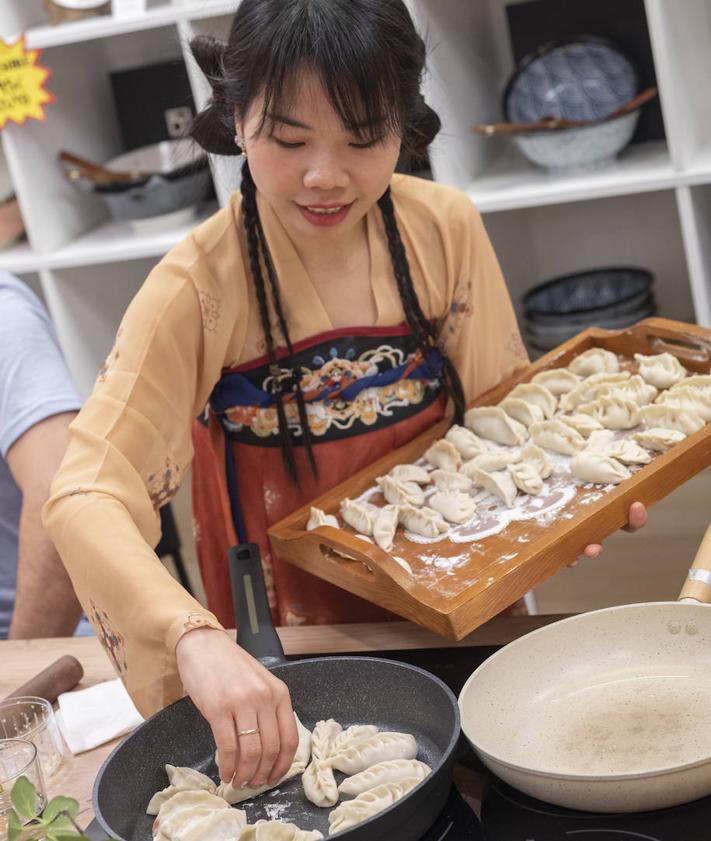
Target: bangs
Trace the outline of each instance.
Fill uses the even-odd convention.
[[[329,102],[347,130],[360,140],[369,140],[388,132],[403,136],[405,105],[402,101],[399,77],[402,70],[395,67],[391,59],[392,50],[382,37],[382,29],[377,22],[353,14],[352,1],[314,0],[304,8],[304,3],[292,3],[282,0],[283,4],[278,24],[260,46],[260,60],[253,63],[249,88],[262,93],[264,100],[260,131],[269,120],[270,114],[288,115],[305,73],[313,73],[320,82]]]

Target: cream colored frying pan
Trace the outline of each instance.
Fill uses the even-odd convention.
[[[711,604],[711,530],[709,526],[678,601],[627,605],[583,614],[546,626],[513,642],[484,662],[469,678],[459,697],[463,731],[482,761],[496,775],[524,793],[550,803],[587,811],[632,812],[666,808],[711,794]]]

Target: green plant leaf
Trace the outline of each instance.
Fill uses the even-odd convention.
[[[23,828],[19,818],[15,810],[13,809],[9,812],[8,827],[8,841],[16,841],[16,840],[22,832]]]
[[[55,832],[49,829],[46,834],[47,841],[86,841],[86,836],[73,830],[62,829]]]
[[[19,815],[29,818],[35,818],[37,814],[38,802],[38,796],[36,788],[25,776],[20,776],[13,786],[11,794],[12,803]]]
[[[65,813],[75,820],[79,812],[79,804],[77,800],[60,795],[51,799],[43,811],[43,818],[48,821],[54,821],[61,813]]]

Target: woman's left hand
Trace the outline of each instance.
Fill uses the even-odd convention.
[[[629,517],[628,525],[624,527],[624,530],[631,533],[635,532],[642,528],[647,522],[647,511],[645,506],[639,502],[635,502],[630,506],[628,518]],[[597,558],[603,550],[602,544],[589,544],[584,551],[584,557],[591,558]],[[578,563],[576,561],[569,565],[574,566]]]

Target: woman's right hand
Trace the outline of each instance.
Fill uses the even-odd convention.
[[[180,638],[176,647],[177,666],[184,689],[210,725],[219,753],[219,771],[222,782],[231,782],[235,788],[274,785],[284,776],[291,764],[298,744],[298,734],[287,686],[235,643],[223,631],[208,628],[190,630]],[[238,736],[239,731],[259,730],[254,734]]]

